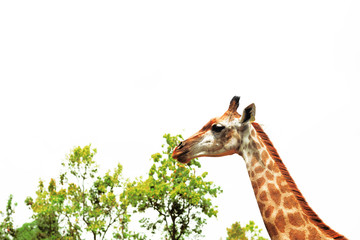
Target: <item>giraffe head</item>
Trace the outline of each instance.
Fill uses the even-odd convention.
[[[251,104],[243,110],[243,114],[241,116],[237,111],[240,97],[234,96],[231,101],[228,110],[220,117],[212,119],[206,124],[196,133],[192,136],[179,144],[175,149],[173,153],[173,158],[183,163],[188,163],[191,159],[205,156],[212,157],[216,157],[234,154],[235,153],[242,155],[242,150],[241,146],[245,135],[248,136],[251,122],[255,121],[255,105]]]

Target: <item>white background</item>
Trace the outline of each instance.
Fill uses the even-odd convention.
[[[240,111],[253,101],[257,107],[257,122],[262,123],[295,181],[310,205],[329,226],[351,239],[358,238],[360,208],[359,204],[360,82],[360,3],[356,1],[313,1],[288,1],[34,1],[1,1],[0,6],[0,207],[3,211],[10,193],[19,204],[16,210],[15,219],[17,224],[24,223],[31,214],[23,202],[26,196],[34,196],[39,178],[46,180],[58,176],[61,162],[74,146],[90,144],[98,149],[97,159],[103,171],[113,168],[120,162],[124,167],[124,176],[131,178],[146,174],[150,165],[150,155],[161,150],[163,133],[182,133],[185,138],[201,128],[210,118],[223,115],[233,95],[241,95]],[[201,159],[203,171],[209,172],[208,178],[225,190],[215,201],[219,206],[218,219],[212,219],[204,229],[205,239],[225,239],[226,228],[236,221],[245,224],[251,219],[264,228],[243,161],[240,156]]]

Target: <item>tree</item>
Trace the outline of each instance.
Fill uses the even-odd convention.
[[[58,224],[55,221],[51,222],[53,227],[54,228],[49,228],[48,221],[48,220],[45,215],[44,217],[46,218],[37,217],[39,218],[29,223],[24,223],[21,227],[16,229],[16,238],[14,238],[18,240],[39,239],[43,239],[50,240],[61,239],[61,235],[58,230],[59,230]]]
[[[6,216],[0,224],[0,238],[5,240],[10,239],[24,240],[33,239],[57,239],[61,236],[56,230],[59,228],[55,227],[53,231],[49,231],[47,223],[50,221],[45,218],[39,218],[30,223],[25,223],[21,228],[15,228],[13,222],[13,218],[12,216],[15,212],[15,206],[17,206],[17,203],[13,203],[13,197],[11,194],[7,203],[6,212]],[[53,220],[53,227],[58,225]],[[4,215],[0,210],[0,215]]]
[[[263,229],[259,229],[259,227],[255,225],[256,224],[252,221],[248,221],[250,222],[245,227],[241,227],[240,222],[236,222],[230,226],[232,227],[230,228],[226,228],[227,232],[228,236],[227,236],[226,240],[265,240],[267,239],[259,235]]]
[[[145,217],[141,219],[142,226],[154,233],[158,231],[163,233],[166,239],[178,240],[187,238],[191,235],[200,235],[202,232],[202,228],[206,223],[206,217],[210,217],[217,216],[217,207],[213,206],[211,198],[217,197],[217,194],[223,191],[211,182],[205,181],[206,172],[200,175],[196,175],[196,169],[201,167],[200,163],[195,159],[191,161],[188,165],[181,164],[172,158],[172,151],[182,138],[181,135],[172,136],[166,133],[164,137],[168,146],[162,145],[165,150],[161,153],[152,154],[151,159],[154,163],[148,173],[148,177],[144,180],[140,179],[128,184],[126,195],[129,202],[140,212],[144,212],[150,209],[155,210],[157,214],[157,219],[152,219]],[[158,229],[162,226],[162,230]]]
[[[125,196],[122,194],[124,182],[121,175],[122,171],[122,167],[119,163],[112,173],[109,171],[102,177],[98,175],[97,166],[93,158],[98,151],[89,145],[82,148],[78,147],[74,148],[66,159],[62,164],[64,171],[58,178],[60,189],[57,185],[55,179],[51,179],[46,190],[43,181],[40,180],[35,201],[29,196],[25,202],[33,210],[34,214],[33,218],[38,222],[42,222],[43,230],[48,233],[56,234],[61,233],[63,239],[78,239],[89,238],[89,234],[95,239],[102,239],[109,238],[107,234],[113,233],[113,237],[117,239],[123,239],[138,238],[135,234],[130,233],[127,228],[130,216],[127,213],[127,207],[122,198]]]
[[[15,237],[16,233],[16,230],[14,229],[13,218],[12,216],[15,212],[15,208],[17,205],[17,203],[13,203],[13,195],[10,195],[8,201],[7,200],[6,212],[5,217],[4,217],[4,213],[1,211],[0,210],[0,215],[4,218],[1,223],[0,224],[0,239],[5,239],[3,240],[11,239],[11,237]]]
[[[37,197],[35,203],[31,197],[26,197],[25,204],[31,208],[34,213],[32,222],[23,224],[23,226],[18,229],[19,237],[21,236],[21,239],[58,239],[61,237],[60,230],[60,223],[62,223],[62,211],[63,205],[67,196],[65,188],[58,191],[56,191],[56,183],[55,179],[51,179],[49,183],[48,188],[46,189],[43,181],[40,179],[38,189],[36,192]]]

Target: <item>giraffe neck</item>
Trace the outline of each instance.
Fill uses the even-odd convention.
[[[245,160],[248,172],[257,202],[264,222],[271,239],[347,239],[331,229],[323,223],[313,210],[309,207],[281,160],[276,150],[269,139],[260,126],[256,123],[252,123],[248,138],[244,139],[242,155]]]

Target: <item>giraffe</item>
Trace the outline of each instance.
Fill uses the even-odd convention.
[[[259,124],[255,122],[255,104],[251,104],[243,110],[242,116],[237,111],[240,97],[234,96],[231,101],[228,110],[220,117],[212,119],[206,124],[199,131],[189,138],[180,143],[173,151],[173,158],[183,163],[188,163],[191,159],[204,156],[213,157],[217,157],[234,154],[236,153],[243,157],[260,211],[267,230],[272,240],[283,239],[309,239],[313,240],[322,239],[346,239],[345,237],[328,227],[309,206],[293,180],[275,148],[267,135]]]

